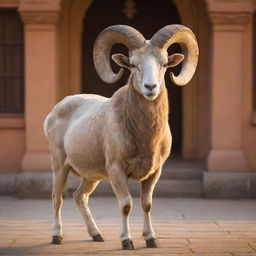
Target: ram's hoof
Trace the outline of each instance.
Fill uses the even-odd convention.
[[[148,248],[158,248],[159,246],[158,242],[156,238],[151,238],[147,240],[146,239],[146,244]]]
[[[63,237],[61,236],[53,236],[52,239],[52,244],[62,244]]]
[[[99,234],[92,236],[93,240],[93,241],[100,242],[104,242],[104,239],[101,234]]]
[[[130,239],[125,239],[127,240],[123,240],[122,243],[122,248],[125,250],[134,250],[134,246],[132,240]]]

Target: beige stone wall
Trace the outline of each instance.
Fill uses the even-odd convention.
[[[24,118],[19,116],[11,116],[0,116],[0,139],[1,143],[0,152],[0,172],[16,172],[21,170],[21,163],[23,156],[25,152],[25,143]]]

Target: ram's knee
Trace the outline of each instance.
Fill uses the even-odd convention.
[[[83,198],[83,194],[79,193],[81,191],[75,191],[73,195],[73,198],[77,205],[79,205],[83,203],[84,199]]]
[[[151,211],[152,206],[152,202],[150,201],[142,201],[142,207],[145,213],[146,212],[147,213]]]
[[[130,213],[132,209],[133,203],[132,199],[133,198],[129,197],[127,198],[121,202],[120,207],[121,205],[122,212],[124,216],[128,216]]]
[[[129,202],[128,204],[124,206],[122,210],[124,216],[125,214],[125,216],[129,215],[129,214],[131,211],[132,206]]]
[[[62,204],[63,201],[62,194],[60,193],[53,192],[52,195],[52,200],[53,200],[55,204],[60,205],[58,204]]]

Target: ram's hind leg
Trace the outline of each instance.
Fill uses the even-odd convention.
[[[61,244],[63,239],[62,234],[62,229],[61,212],[62,202],[63,204],[62,193],[63,193],[67,178],[70,169],[70,165],[64,164],[63,167],[59,168],[59,170],[57,170],[53,167],[54,170],[53,175],[53,189],[52,198],[53,214],[54,214],[53,219],[53,223],[52,242],[54,244]]]
[[[94,191],[97,186],[99,182],[100,181],[90,181],[83,178],[82,179],[79,187],[74,193],[74,198],[76,202],[78,208],[87,226],[88,232],[92,237],[94,241],[102,242],[104,241],[103,237],[98,228],[94,220],[90,210],[89,207],[88,202],[90,194]]]
[[[150,176],[148,179],[141,182],[141,203],[144,213],[144,222],[143,235],[145,239],[147,247],[154,248],[159,247],[153,228],[151,220],[150,213],[152,205],[152,197],[154,188],[160,176],[161,172],[161,170],[159,170],[159,171]]]

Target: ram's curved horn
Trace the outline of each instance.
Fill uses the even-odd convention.
[[[197,41],[193,32],[188,28],[182,25],[178,25],[168,25],[157,31],[154,35],[150,40],[151,44],[156,46],[168,50],[169,46],[175,43],[180,44],[183,53],[185,57],[182,63],[182,68],[180,74],[176,77],[172,72],[170,73],[171,79],[176,85],[182,86],[187,84],[192,78],[195,72],[198,60],[199,51]]]
[[[110,54],[112,46],[117,43],[120,43],[126,46],[130,51],[136,48],[140,48],[145,45],[145,39],[140,32],[133,28],[129,26],[125,25],[115,25],[107,28],[99,34],[96,40],[93,51],[93,56],[95,68],[98,74],[103,81],[107,83],[113,83],[119,80],[123,73],[123,69],[120,69],[118,73],[116,74],[113,72],[110,64]]]

